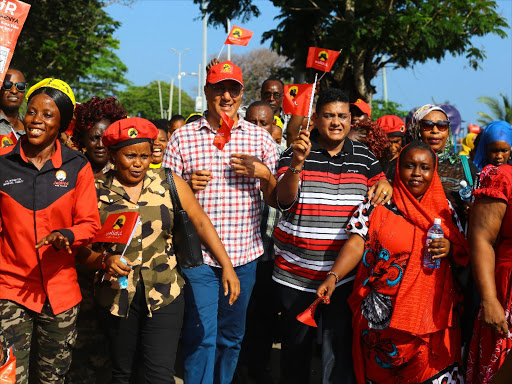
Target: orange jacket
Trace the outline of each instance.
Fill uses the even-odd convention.
[[[100,227],[96,193],[92,169],[84,155],[60,145],[59,141],[56,142],[56,151],[43,167],[39,170],[27,159],[21,146],[25,139],[21,138],[15,146],[0,149],[0,299],[8,299],[40,313],[47,297],[55,315],[77,305],[82,300],[75,267],[75,250],[71,255],[50,245],[36,250],[35,246],[38,241],[52,232],[58,231],[68,238],[72,248],[87,245]]]

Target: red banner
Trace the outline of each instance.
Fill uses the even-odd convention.
[[[128,244],[133,237],[136,226],[140,220],[140,214],[136,212],[123,212],[116,214],[110,214],[105,221],[100,231],[96,235],[92,241],[93,243],[100,242],[113,243]]]
[[[234,25],[231,30],[227,37],[227,38],[224,44],[233,45],[247,46],[250,40],[253,35],[253,32],[251,31]]]
[[[297,115],[302,116],[308,116],[310,103],[313,90],[313,84],[291,84],[284,86],[283,109],[285,114]]]
[[[223,150],[224,146],[230,141],[231,135],[231,131],[235,121],[230,118],[223,112],[221,115],[221,124],[217,131],[217,132],[214,138],[213,145],[217,147],[219,150]]]
[[[30,9],[30,5],[16,0],[4,0],[0,2],[0,82],[3,82],[6,73],[9,67],[19,35],[28,15]]]
[[[18,140],[17,139],[16,135],[12,132],[11,133],[4,135],[0,135],[0,147],[3,148],[11,146],[16,144]]]
[[[340,51],[334,51],[326,49],[314,47],[310,47],[308,54],[306,67],[313,68],[325,72],[329,72],[340,53]]]

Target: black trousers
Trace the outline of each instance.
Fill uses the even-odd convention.
[[[351,384],[355,382],[352,360],[352,328],[351,324],[352,314],[347,299],[352,291],[353,283],[347,283],[337,288],[333,294],[329,305],[320,304],[317,308],[315,316],[319,328],[314,328],[297,321],[296,316],[307,309],[317,297],[315,293],[305,292],[278,284],[277,294],[281,307],[281,315],[283,334],[281,356],[281,379],[283,384],[308,384],[310,380],[310,372],[313,346],[313,342],[316,336],[321,339],[322,347],[322,384]]]
[[[135,295],[130,307],[128,317],[122,318],[111,315],[109,319],[108,331],[111,345],[112,371],[112,384],[129,384],[132,374],[137,363],[136,359],[138,355],[143,357],[145,382],[154,384],[175,383],[174,376],[174,368],[178,343],[184,315],[184,298],[182,293],[170,304],[152,313],[152,317],[148,317],[148,310],[144,293],[144,284],[139,281]],[[139,344],[142,349],[139,354],[138,348]]]

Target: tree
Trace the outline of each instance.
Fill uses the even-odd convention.
[[[46,77],[57,77],[69,83],[77,90],[82,100],[88,98],[94,94],[101,96],[115,93],[119,84],[127,84],[125,77],[127,68],[113,51],[119,47],[119,41],[113,38],[113,34],[121,23],[112,19],[102,8],[104,2],[97,0],[75,0],[71,1],[49,0],[23,0],[32,5],[29,14],[18,40],[11,66],[20,69],[25,75],[28,81],[32,84]]]
[[[402,104],[391,101],[386,102],[384,100],[376,99],[372,99],[372,120],[374,121],[381,117],[385,115],[394,115],[400,117],[404,117],[408,115],[408,111],[402,109]]]
[[[295,82],[302,82],[305,78],[305,66],[308,46],[315,46],[336,50],[343,49],[331,74],[326,75],[326,82],[323,86],[335,86],[348,90],[352,99],[362,98],[370,103],[375,89],[370,82],[385,65],[404,68],[433,59],[439,62],[448,54],[466,56],[471,67],[477,70],[486,53],[473,45],[471,38],[491,34],[506,37],[505,29],[508,25],[505,18],[498,14],[496,2],[488,0],[453,0],[448,2],[444,0],[357,0],[272,0],[273,4],[282,10],[278,17],[281,21],[276,27],[263,35],[263,41],[270,40],[274,51],[289,58],[294,66]],[[243,0],[235,6],[225,5],[225,0],[209,0],[207,11],[212,23],[225,26],[225,19],[246,18],[259,15],[259,11],[251,0]],[[193,0],[199,5],[202,0]],[[310,83],[313,77],[308,73]]]
[[[277,54],[269,49],[264,48],[262,49],[254,49],[246,54],[240,55],[232,55],[231,60],[242,69],[244,81],[244,104],[248,104],[261,99],[260,91],[262,82],[269,77],[277,77],[283,80],[289,80],[291,77],[288,70],[289,64],[286,58]],[[222,55],[224,60],[227,59],[225,55]]]
[[[161,118],[159,95],[158,82],[153,80],[151,83],[145,86],[128,86],[125,90],[120,92],[118,97],[120,102],[125,108],[130,116],[137,116],[149,119],[157,119]],[[194,112],[195,103],[187,93],[182,90],[182,115],[186,118],[189,114]],[[162,99],[163,109],[167,110],[169,105],[170,89],[170,83],[161,81]],[[178,114],[178,88],[174,86],[173,91],[172,114]]]
[[[481,117],[478,121],[481,125],[486,125],[496,120],[502,120],[512,124],[512,107],[509,99],[506,95],[500,94],[501,100],[500,102],[499,98],[483,97],[478,98],[477,100],[486,105],[490,109],[493,116],[483,112],[476,113]],[[502,100],[503,106],[501,103]]]

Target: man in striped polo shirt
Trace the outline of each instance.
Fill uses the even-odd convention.
[[[307,308],[316,298],[316,289],[325,279],[346,239],[345,226],[359,204],[368,194],[373,195],[374,204],[385,203],[391,198],[392,188],[386,180],[378,160],[364,145],[346,138],[350,129],[351,119],[348,96],[338,89],[329,89],[320,93],[313,118],[315,129],[311,132],[302,130],[292,146],[286,150],[279,161],[277,193],[280,207],[284,212],[274,234],[276,249],[273,279],[278,283],[277,297],[280,302],[283,320],[282,377],[284,383],[308,383],[313,338],[314,334],[308,326],[297,321],[296,316]],[[320,306],[322,337],[322,365],[323,383],[350,383],[354,381],[351,354],[351,313],[346,300],[352,290],[353,276],[338,282],[339,287],[331,299],[331,304]]]

